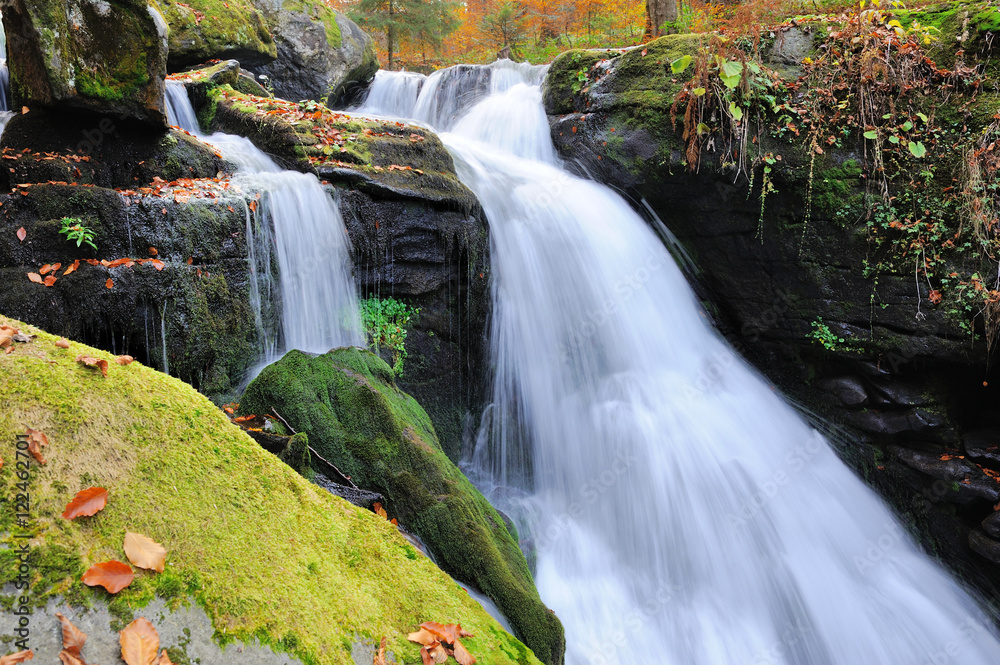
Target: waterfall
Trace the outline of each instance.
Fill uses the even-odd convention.
[[[830,448],[706,323],[695,297],[661,241],[626,202],[608,188],[570,175],[555,157],[535,71],[503,65],[435,73],[422,84],[414,118],[452,131],[440,136],[454,156],[459,176],[479,197],[491,224],[494,310],[491,341],[495,392],[466,471],[500,508],[512,516],[537,555],[536,582],[542,597],[567,628],[567,665],[727,665],[733,663],[824,665],[958,663],[981,665],[1000,663],[1000,645],[988,617],[954,580],[919,550],[882,501],[845,466]],[[392,87],[396,75],[385,73],[375,83]]]
[[[248,256],[252,275],[251,298],[259,328],[263,331],[265,363],[273,362],[291,348],[319,354],[340,346],[364,345],[350,255],[351,247],[339,208],[313,175],[283,170],[267,155],[246,138],[222,133],[202,135],[184,85],[168,80],[167,85],[168,114],[170,123],[188,131],[217,148],[225,158],[238,166],[233,183],[244,191],[261,191],[263,195],[255,214],[248,210],[247,229]],[[262,311],[263,297],[273,292],[279,293],[282,314],[280,336],[267,330]],[[279,277],[275,288],[270,266],[272,255],[277,261]]]

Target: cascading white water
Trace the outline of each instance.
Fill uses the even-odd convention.
[[[248,211],[247,229],[251,268],[256,273],[251,297],[258,309],[256,318],[263,328],[261,295],[272,292],[270,258],[273,250],[278,266],[281,303],[283,343],[277,343],[270,331],[262,330],[266,341],[265,363],[274,361],[291,348],[319,354],[340,346],[364,345],[352,272],[349,239],[338,207],[313,175],[283,170],[267,155],[246,138],[222,133],[202,135],[184,85],[168,80],[167,85],[168,115],[172,124],[182,128],[219,149],[225,158],[237,165],[236,184],[246,191],[264,191],[259,209],[260,223],[255,225]]]
[[[607,188],[569,175],[556,160],[536,81],[525,77],[461,113],[457,106],[437,117],[459,118],[441,138],[453,154],[461,179],[479,196],[490,221],[494,278],[493,360],[496,373],[494,393],[468,472],[501,508],[513,516],[536,547],[538,591],[567,627],[567,664],[727,665],[737,663],[780,663],[788,665],[913,665],[953,663],[983,665],[1000,663],[1000,643],[982,609],[941,568],[919,552],[881,500],[840,461],[825,442],[706,325],[691,290],[659,239],[622,199]],[[427,81],[416,107],[446,109],[464,96],[460,88],[443,101],[423,97],[434,89]],[[395,86],[393,75],[382,75],[375,86]],[[416,113],[416,120],[433,121],[433,115]]]

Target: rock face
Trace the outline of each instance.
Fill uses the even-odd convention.
[[[169,42],[168,65],[170,71],[175,71],[213,59],[236,59],[247,65],[262,65],[274,60],[277,55],[276,45],[261,13],[250,0],[191,0],[184,2],[173,0],[152,0],[151,4],[157,7],[169,25]]]
[[[255,0],[267,17],[277,48],[278,58],[269,64],[256,66],[246,63],[253,72],[268,76],[276,96],[292,100],[310,99],[333,104],[354,87],[365,84],[372,79],[379,66],[371,37],[345,16],[316,0]]]
[[[932,285],[910,256],[891,269],[886,258],[893,228],[874,223],[881,201],[866,191],[866,150],[859,131],[812,149],[787,129],[768,125],[753,136],[754,155],[778,154],[784,159],[752,164],[753,180],[736,171],[731,156],[736,145],[713,133],[692,156],[683,136],[684,105],[671,117],[675,99],[690,74],[673,74],[671,64],[698,53],[704,39],[696,35],[667,36],[629,52],[571,51],[559,57],[550,68],[543,93],[555,144],[568,163],[646,203],[677,238],[677,249],[691,259],[690,278],[711,317],[734,346],[841,442],[843,457],[921,529],[926,545],[991,595],[1000,579],[981,531],[969,545],[970,532],[992,511],[1000,485],[997,481],[996,388],[981,318],[971,325],[960,301],[963,288],[946,280],[961,274],[971,288],[979,274],[996,274],[996,266],[944,246]],[[902,20],[941,26],[942,36],[934,57],[952,66],[957,46],[977,55],[979,68],[991,73],[997,64],[989,46],[995,19],[952,5],[901,15]],[[769,64],[789,82],[804,72],[801,63],[823,40],[807,26],[783,33],[771,49]],[[937,112],[973,134],[990,123],[998,99],[988,76],[985,91],[959,111],[938,107]],[[916,214],[933,214],[954,235],[962,220],[946,195],[931,193]],[[941,159],[933,187],[948,193],[963,149],[956,145]],[[902,180],[927,167],[913,160],[901,169]],[[907,185],[892,194],[906,197]],[[791,98],[802,99],[802,87]]]
[[[14,55],[9,61],[14,106],[44,107],[65,110],[87,110],[118,119],[134,119],[159,128],[166,128],[163,78],[166,73],[167,27],[162,17],[143,0],[17,0],[4,7],[3,20],[9,52]]]
[[[0,581],[5,607],[14,607],[18,597],[28,597],[29,643],[41,658],[54,663],[59,631],[55,612],[60,610],[90,636],[82,652],[89,662],[114,662],[120,652],[116,632],[140,615],[157,624],[160,642],[174,662],[345,665],[371,665],[371,643],[386,639],[392,663],[420,662],[418,648],[405,635],[430,618],[461,624],[476,636],[462,642],[485,665],[539,665],[528,649],[508,633],[447,575],[410,545],[393,525],[369,511],[351,505],[308,481],[255,443],[220,410],[186,384],[136,363],[121,367],[110,354],[73,342],[67,350],[56,346],[57,337],[1,316],[0,322],[36,336],[0,357],[0,389],[6,397],[0,420],[0,434],[14,445],[29,425],[46,433],[45,465],[30,460],[30,517],[18,516],[14,500],[0,503]],[[111,559],[127,560],[121,546],[127,531],[141,533],[162,544],[168,552],[164,572],[136,570],[134,582],[114,596],[82,584],[79,576],[93,564]],[[108,505],[96,516],[65,520],[60,514],[78,491],[90,486],[105,487],[109,493]],[[17,591],[18,548],[27,541],[28,589]],[[74,360],[81,353],[110,362],[107,376]],[[0,476],[0,484],[13,498],[18,478],[8,470]],[[8,636],[15,613],[7,610],[0,626]],[[2,652],[21,650],[9,641]]]
[[[495,601],[526,645],[545,663],[561,664],[565,647],[562,626],[540,601],[515,535],[510,532],[501,517],[443,453],[429,418],[417,402],[394,386],[392,369],[375,354],[347,347],[314,358],[295,350],[267,368],[249,385],[240,402],[240,412],[261,414],[277,410],[296,431],[308,433],[310,445],[363,488],[386,495],[389,513],[421,537],[447,572],[478,587]]]

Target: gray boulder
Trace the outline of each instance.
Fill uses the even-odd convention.
[[[168,28],[162,16],[144,0],[14,0],[4,4],[3,23],[7,38],[14,107],[41,106],[60,110],[83,109],[122,119],[134,119],[162,128],[167,128],[164,94]]]
[[[271,63],[255,66],[243,63],[256,73],[268,76],[276,96],[291,100],[312,99],[333,104],[355,86],[366,84],[373,77],[379,66],[371,37],[345,16],[314,0],[254,0],[265,15],[277,46],[278,58]]]

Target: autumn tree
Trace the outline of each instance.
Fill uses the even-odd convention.
[[[361,0],[349,10],[350,17],[362,26],[385,34],[387,55],[387,69],[394,69],[395,59],[402,40],[415,41],[425,45],[438,46],[446,36],[456,28],[458,23],[454,15],[456,3],[446,0]]]
[[[664,25],[668,23],[673,23],[677,21],[678,17],[678,7],[677,0],[645,0],[646,14],[646,26],[645,37],[648,39],[660,36],[664,34]]]
[[[525,41],[527,34],[527,28],[523,9],[510,0],[494,6],[494,10],[482,17],[480,28],[482,32],[493,45],[499,53],[508,49],[511,54],[516,56],[518,49]]]

